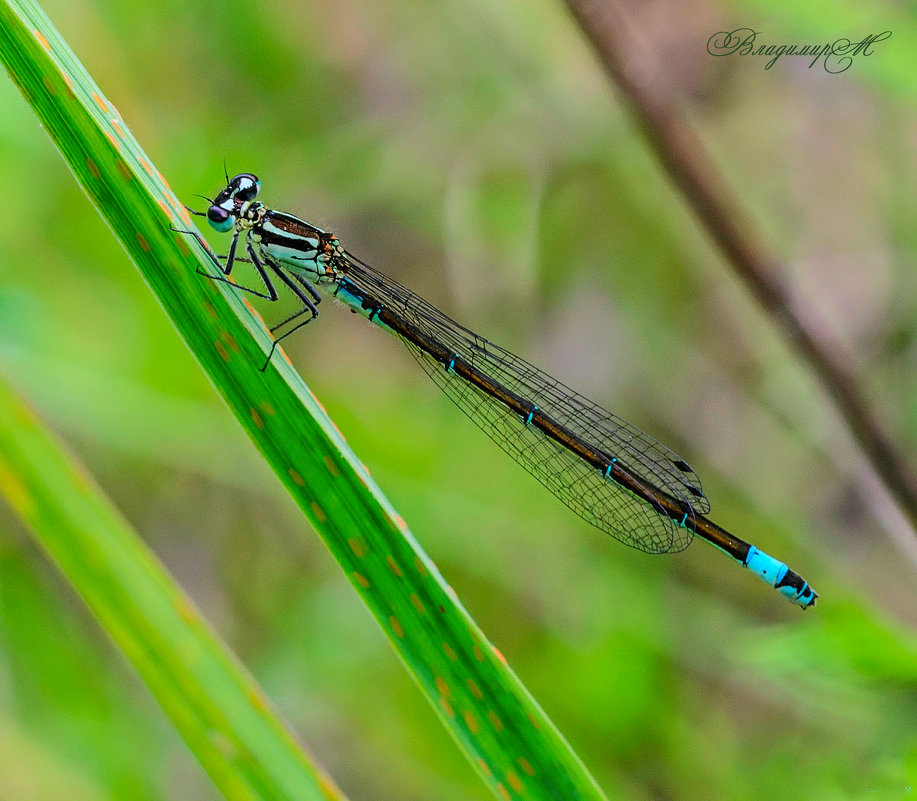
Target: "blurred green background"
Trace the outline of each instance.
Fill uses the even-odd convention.
[[[701,542],[680,556],[652,558],[623,547],[583,523],[508,459],[442,396],[399,342],[332,306],[286,350],[472,614],[560,727],[611,798],[636,799],[905,798],[917,776],[917,548],[820,390],[729,271],[661,172],[562,5],[547,0],[422,4],[403,2],[203,3],[54,0],[45,9],[182,199],[218,191],[224,168],[260,174],[264,201],[334,231],[350,249],[481,333],[509,347],[662,440],[700,471],[717,521],[797,568],[823,596],[805,616]],[[8,79],[0,80],[0,171],[6,196],[0,238],[0,363],[77,452],[259,680],[286,718],[352,799],[483,799],[488,797],[335,565],[222,404]],[[652,3],[633,8],[634,20],[724,171],[781,256],[802,313],[816,315],[851,362],[880,419],[905,455],[917,444],[917,253],[915,17],[898,3]],[[216,797],[209,780],[80,603],[5,508],[0,508],[0,798],[192,799]],[[892,29],[893,37],[839,76],[790,58],[765,71],[761,59],[709,57],[709,35],[744,25],[775,44],[853,38]],[[259,306],[269,322],[283,312]]]

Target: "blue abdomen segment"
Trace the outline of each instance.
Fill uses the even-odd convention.
[[[380,320],[378,316],[383,307],[377,302],[366,297],[347,277],[338,279],[335,284],[322,284],[321,287],[354,311],[385,330],[392,331],[389,327]]]
[[[757,575],[768,584],[773,587],[785,597],[805,609],[815,604],[815,600],[818,596],[814,590],[804,579],[781,562],[755,547],[750,546],[743,565]]]

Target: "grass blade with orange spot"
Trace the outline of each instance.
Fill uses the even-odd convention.
[[[80,182],[121,241],[213,383],[335,557],[472,765],[498,798],[555,799],[601,799],[603,795],[574,752],[467,613],[293,367],[285,359],[275,359],[263,374],[258,370],[270,348],[270,338],[259,319],[230,287],[201,279],[195,270],[212,265],[200,246],[169,230],[170,223],[194,229],[184,210],[118,115],[39,8],[26,0],[0,2],[0,49],[5,65],[65,157]]]

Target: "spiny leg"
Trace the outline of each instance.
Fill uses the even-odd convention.
[[[266,264],[285,285],[295,294],[312,316],[278,338],[274,340],[267,359],[260,371],[264,372],[271,360],[279,342],[303,326],[317,317],[319,313],[316,305],[284,271],[281,267],[269,259]],[[270,283],[267,275],[265,266],[259,258],[252,242],[246,241],[248,254],[256,268],[262,276],[266,283]],[[306,281],[303,285],[308,285],[309,293],[315,293],[314,289]]]
[[[297,272],[291,270],[291,274],[310,294],[316,303],[320,303],[322,299],[320,294],[309,280]],[[313,262],[315,259],[308,259],[304,257],[297,257],[293,256],[292,259],[308,262]]]
[[[225,265],[221,266],[221,270],[225,276],[229,276],[234,264],[235,256],[240,234],[238,229],[233,232],[233,235],[229,250],[227,255]]]
[[[171,230],[194,237],[223,275],[219,276],[209,274],[198,269],[199,273],[213,280],[223,281],[238,290],[248,292],[262,298],[272,301],[278,300],[279,296],[263,262],[259,258],[251,240],[245,239],[249,259],[235,256],[240,232],[235,230],[229,253],[225,256],[214,254],[205,240],[195,231],[180,229],[170,226]],[[311,313],[310,317],[279,337],[275,339],[267,359],[260,371],[265,371],[280,341],[306,325],[318,316],[317,303],[321,302],[321,296],[308,280],[294,273],[293,276],[312,297],[311,299],[291,280],[279,266],[269,261],[270,268],[303,303],[304,308],[271,329],[272,334],[275,329],[307,312]],[[254,264],[269,294],[239,285],[227,279],[236,261]],[[187,207],[188,211],[197,216],[208,216],[203,212],[198,212]],[[221,258],[226,260],[225,266],[219,263]]]
[[[213,263],[219,268],[222,273],[224,269],[211,249],[209,245],[201,236],[198,232],[177,228],[173,225],[169,225],[170,229],[174,232],[180,233],[192,236],[204,250]],[[200,214],[198,211],[193,213]],[[200,268],[197,272],[201,273]],[[205,272],[201,274],[207,275]]]
[[[305,306],[304,307],[271,327],[269,330],[274,333],[285,325],[310,311],[309,307]]]
[[[321,295],[309,281],[303,277],[295,273],[291,273],[294,278],[308,291],[314,300],[315,304],[321,303],[322,299]],[[306,313],[311,311],[309,306],[304,305],[303,308],[284,319],[270,328],[271,333],[275,332],[283,326]]]
[[[234,232],[233,238],[229,252],[226,256],[219,256],[213,253],[206,241],[195,231],[180,229],[170,226],[171,230],[194,237],[206,252],[213,263],[223,275],[213,275],[198,268],[197,273],[212,280],[227,283],[235,289],[275,302],[279,297],[269,277],[263,269],[259,267],[259,273],[269,294],[264,293],[228,280],[233,264],[238,261],[248,262],[251,260],[236,257],[236,252],[239,236],[239,231]],[[224,267],[220,262],[221,257],[227,261]],[[194,214],[203,214],[198,211]]]
[[[208,254],[213,262],[225,276],[229,275],[235,260],[235,253],[240,232],[235,229],[229,252],[226,257],[215,255],[206,241],[196,232],[177,228],[170,224],[170,229],[177,232],[193,236],[196,240]],[[206,213],[197,211],[187,206],[183,206],[187,211],[196,216],[208,217]],[[225,267],[219,263],[219,258],[226,258],[226,263]],[[198,269],[197,272],[207,277],[216,278]]]
[[[263,298],[272,302],[278,300],[278,295],[274,286],[270,279],[263,271],[259,271],[269,294],[265,294],[257,290],[243,286],[227,278],[208,274],[198,269],[198,273],[207,277],[215,281],[220,281],[228,284],[235,289],[252,294],[258,297]]]
[[[316,304],[320,303],[322,299],[321,295],[308,279],[293,272],[293,276],[309,293]]]
[[[313,306],[307,307],[292,317],[297,317],[308,311],[312,312],[312,316],[298,324],[275,339],[267,359],[260,371],[264,372],[269,364],[274,353],[280,342],[285,339],[317,318],[318,314],[318,310]]]

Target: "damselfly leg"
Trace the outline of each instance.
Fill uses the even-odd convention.
[[[304,308],[301,313],[310,312],[310,317],[279,337],[274,340],[267,359],[261,369],[263,373],[269,364],[277,347],[278,343],[313,320],[318,316],[317,302],[320,302],[317,291],[308,280],[299,275],[289,274],[279,265],[271,260],[267,260],[267,264],[275,274],[297,297],[302,303]],[[277,300],[276,292],[264,273],[264,267],[256,252],[252,242],[248,239],[247,244],[248,254],[256,268],[261,272],[266,283],[275,295],[271,300]],[[315,302],[307,295],[299,285],[305,288],[315,299]],[[270,330],[273,334],[274,327]]]
[[[259,371],[264,372],[269,364],[277,347],[278,343],[313,320],[318,316],[317,303],[321,302],[321,297],[308,280],[294,273],[292,279],[280,265],[269,259],[264,261],[259,257],[251,240],[245,240],[248,259],[236,255],[240,232],[234,232],[229,251],[225,256],[213,253],[206,241],[197,232],[170,226],[171,230],[191,236],[202,246],[215,266],[219,269],[222,275],[214,275],[198,269],[198,273],[212,280],[225,282],[237,290],[246,292],[273,302],[278,300],[279,296],[268,269],[288,287],[304,305],[302,309],[270,329],[272,334],[286,323],[308,312],[311,316],[274,340],[267,359]],[[254,266],[263,282],[267,294],[249,287],[241,286],[228,278],[236,261],[249,263]],[[208,216],[202,212],[198,212],[186,207],[192,213],[198,216]],[[220,259],[225,259],[225,264],[221,264]],[[299,285],[307,291],[307,295]]]
[[[170,226],[172,231],[192,236],[207,253],[212,262],[220,271],[223,275],[214,275],[198,268],[197,273],[212,280],[227,283],[235,289],[275,302],[279,297],[268,277],[259,269],[261,275],[269,294],[265,294],[255,289],[238,284],[228,278],[232,270],[233,265],[237,262],[251,263],[250,259],[241,258],[234,255],[238,239],[234,237],[229,252],[226,256],[214,254],[207,243],[197,232]],[[225,260],[225,265],[220,263],[220,258]]]
[[[310,304],[304,304],[303,308],[289,316],[277,324],[270,328],[270,332],[274,334],[285,325],[307,313],[312,314],[309,318],[299,323],[281,335],[275,338],[272,348],[271,353],[265,366],[269,363],[277,344],[305,326],[317,317],[318,312],[314,305]],[[322,298],[310,282],[303,277],[295,273],[292,273],[293,278],[298,281],[312,295],[315,304],[321,303]]]
[[[294,326],[289,330],[274,339],[271,350],[265,363],[261,369],[263,373],[269,364],[274,353],[279,343],[314,320],[318,316],[318,312],[314,307],[305,307],[296,313],[270,329],[272,334],[285,324],[307,313],[311,313],[310,317]]]
[[[304,307],[281,321],[270,328],[271,333],[274,333],[288,323],[311,311],[308,305]],[[316,304],[320,303],[322,299],[320,294],[316,291],[312,284],[302,277],[294,273],[293,275],[295,279],[300,281],[304,287],[312,296]],[[284,338],[311,320],[300,324],[289,332],[283,335]]]

